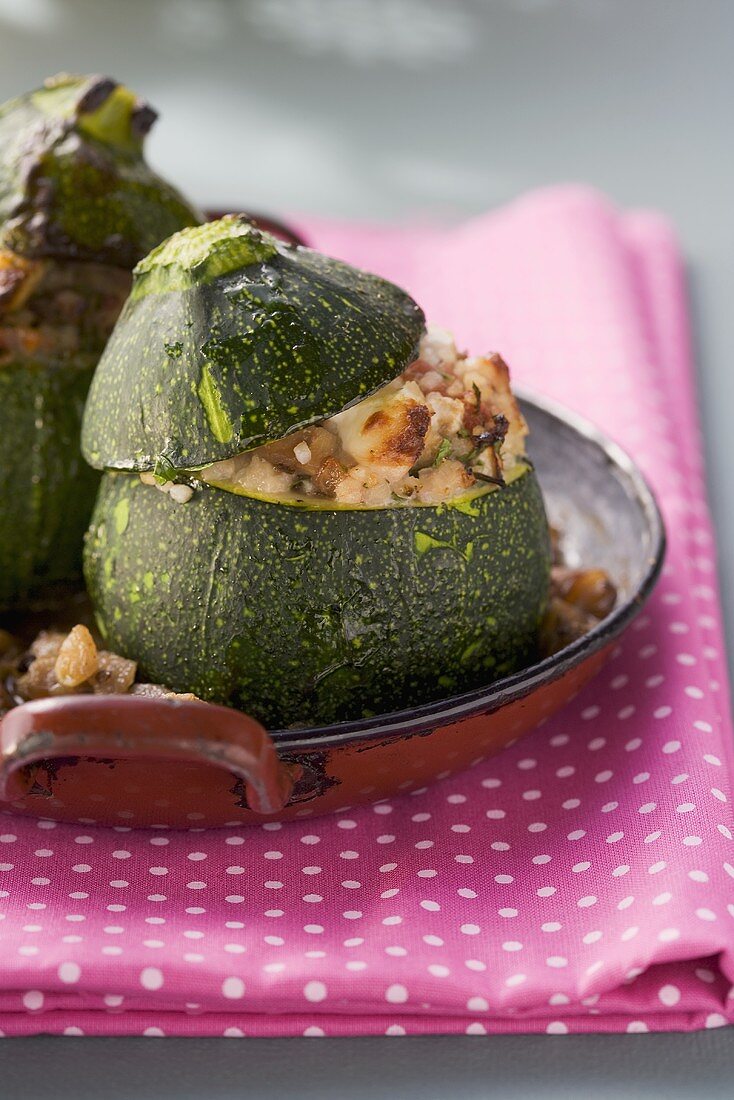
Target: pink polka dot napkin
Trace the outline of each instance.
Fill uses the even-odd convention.
[[[564,712],[501,756],[411,796],[304,823],[219,831],[151,832],[76,828],[10,817],[0,819],[0,1026],[5,1034],[321,1035],[518,1032],[637,1031],[717,1027],[734,1018],[730,992],[734,975],[734,861],[731,730],[711,528],[705,499],[680,262],[672,232],[656,213],[619,213],[602,198],[579,187],[543,191],[454,229],[387,229],[309,221],[305,229],[316,246],[391,277],[411,289],[433,321],[454,328],[460,344],[476,352],[498,348],[510,363],[517,381],[561,400],[599,423],[638,459],[657,491],[671,537],[667,565],[656,594],[599,677]]]

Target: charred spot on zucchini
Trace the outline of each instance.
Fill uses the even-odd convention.
[[[129,89],[107,77],[59,74],[37,89],[0,105],[0,244],[23,256],[81,259],[129,268],[171,233],[202,218],[174,188],[150,169],[143,157],[143,140],[156,118],[156,112]]]

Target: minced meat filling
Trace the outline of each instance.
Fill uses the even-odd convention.
[[[85,356],[89,356],[91,365],[100,353],[110,334],[130,289],[132,275],[123,269],[91,262],[45,259],[26,259],[8,250],[0,250],[0,368],[16,361],[74,360],[75,365],[86,366]]]
[[[325,421],[229,459],[220,461],[196,473],[192,477],[235,493],[287,500],[319,498],[347,506],[383,507],[404,504],[438,504],[461,496],[484,483],[502,485],[524,456],[527,427],[510,388],[508,367],[498,355],[471,357],[458,352],[452,336],[443,329],[430,327],[421,342],[419,355],[397,379],[365,399]],[[160,487],[182,504],[192,496],[191,485],[169,484]],[[143,482],[155,484],[153,474],[142,474]]]

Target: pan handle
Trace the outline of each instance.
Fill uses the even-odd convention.
[[[32,700],[9,711],[0,723],[0,799],[10,801],[25,794],[22,769],[32,763],[70,757],[100,757],[106,759],[143,759],[193,762],[218,766],[244,781],[248,806],[257,814],[268,815],[280,812],[288,802],[298,776],[296,770],[279,760],[272,740],[263,726],[243,712],[199,701],[156,697],[80,695]]]

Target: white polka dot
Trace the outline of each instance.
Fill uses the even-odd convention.
[[[225,979],[222,984],[222,993],[225,998],[234,1000],[243,998],[245,991],[245,983],[241,978],[234,976]]]
[[[450,975],[450,970],[447,966],[439,964],[430,964],[427,969],[432,976],[440,978],[446,977]]]
[[[680,750],[681,746],[681,742],[677,740],[672,740],[665,743],[662,749],[663,753],[669,755],[675,753]]]
[[[487,1033],[485,1026],[479,1022],[473,1022],[466,1027],[465,1034],[470,1035],[486,1035]]]
[[[476,996],[469,999],[466,1006],[469,1011],[474,1012],[483,1012],[489,1010],[489,1002],[483,997]]]
[[[672,984],[666,984],[661,987],[658,992],[658,997],[662,1004],[668,1007],[672,1007],[678,1004],[681,998],[681,993],[678,987]]]
[[[160,989],[164,983],[164,976],[160,969],[153,967],[145,967],[140,974],[140,984],[147,990],[154,991]]]
[[[546,959],[546,963],[549,967],[556,968],[565,968],[568,964],[568,960],[562,956],[551,956]]]
[[[716,914],[709,908],[702,907],[695,910],[697,916],[704,921],[712,922],[716,920]]]
[[[388,1003],[395,1004],[402,1004],[407,1002],[409,996],[407,988],[403,985],[395,983],[389,986],[385,992],[385,999]]]
[[[314,980],[306,983],[303,991],[305,999],[312,1003],[319,1003],[326,999],[327,995],[327,986],[321,981]]]
[[[460,930],[463,934],[468,935],[476,935],[480,933],[481,929],[478,925],[470,923],[466,923],[461,925]]]
[[[706,1017],[705,1026],[707,1029],[727,1026],[729,1021],[720,1013],[711,1013]]]
[[[59,979],[66,984],[74,984],[79,981],[81,974],[81,967],[75,962],[67,961],[60,964],[58,971]]]
[[[39,1010],[44,1005],[44,996],[42,992],[36,990],[32,990],[23,994],[22,1000],[25,1008],[31,1011]]]
[[[568,1034],[568,1028],[566,1024],[561,1021],[552,1021],[546,1026],[546,1034]]]
[[[642,1021],[630,1021],[628,1024],[626,1029],[628,1033],[648,1033],[648,1027],[646,1023]]]
[[[516,941],[505,941],[502,945],[503,950],[510,952],[516,952],[522,950],[523,946],[522,942]]]

